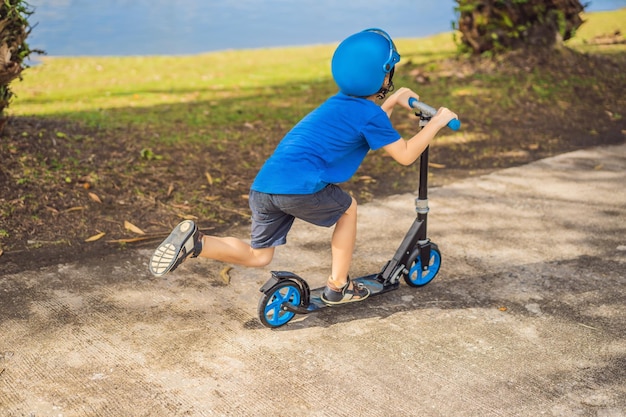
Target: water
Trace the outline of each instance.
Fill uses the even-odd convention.
[[[349,34],[370,27],[382,27],[394,37],[419,37],[449,31],[455,17],[453,0],[436,1],[426,0],[388,0],[384,1],[360,0],[187,0],[29,0],[35,11],[30,20],[31,24],[36,25],[28,39],[31,48],[43,49],[51,56],[112,55],[169,55],[192,54],[219,50],[287,46],[338,42]],[[591,3],[587,11],[610,10],[626,6],[626,0],[598,0]]]

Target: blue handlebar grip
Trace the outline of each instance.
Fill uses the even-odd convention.
[[[423,103],[412,97],[408,101],[410,107],[415,108],[428,115],[432,117],[436,114],[437,110],[427,104]],[[461,123],[459,119],[453,119],[446,125],[452,130],[456,131],[460,129]]]
[[[458,131],[460,129],[461,125],[461,123],[459,119],[452,119],[447,125],[450,129],[454,131]]]

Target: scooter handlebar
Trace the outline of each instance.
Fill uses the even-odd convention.
[[[437,113],[436,109],[412,97],[408,100],[409,106],[420,111],[425,114],[432,117]],[[460,129],[461,123],[459,119],[453,119],[446,125],[452,130],[456,131]]]

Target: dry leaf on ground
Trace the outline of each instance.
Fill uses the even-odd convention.
[[[125,229],[137,234],[143,235],[146,233],[138,227],[127,221],[124,221],[124,225]]]

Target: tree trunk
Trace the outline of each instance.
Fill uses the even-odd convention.
[[[481,54],[488,51],[494,53],[527,47],[536,48],[549,48],[574,36],[575,31],[583,22],[580,13],[585,9],[579,0],[456,0],[459,17],[457,29],[461,32],[461,43],[475,54]]]

